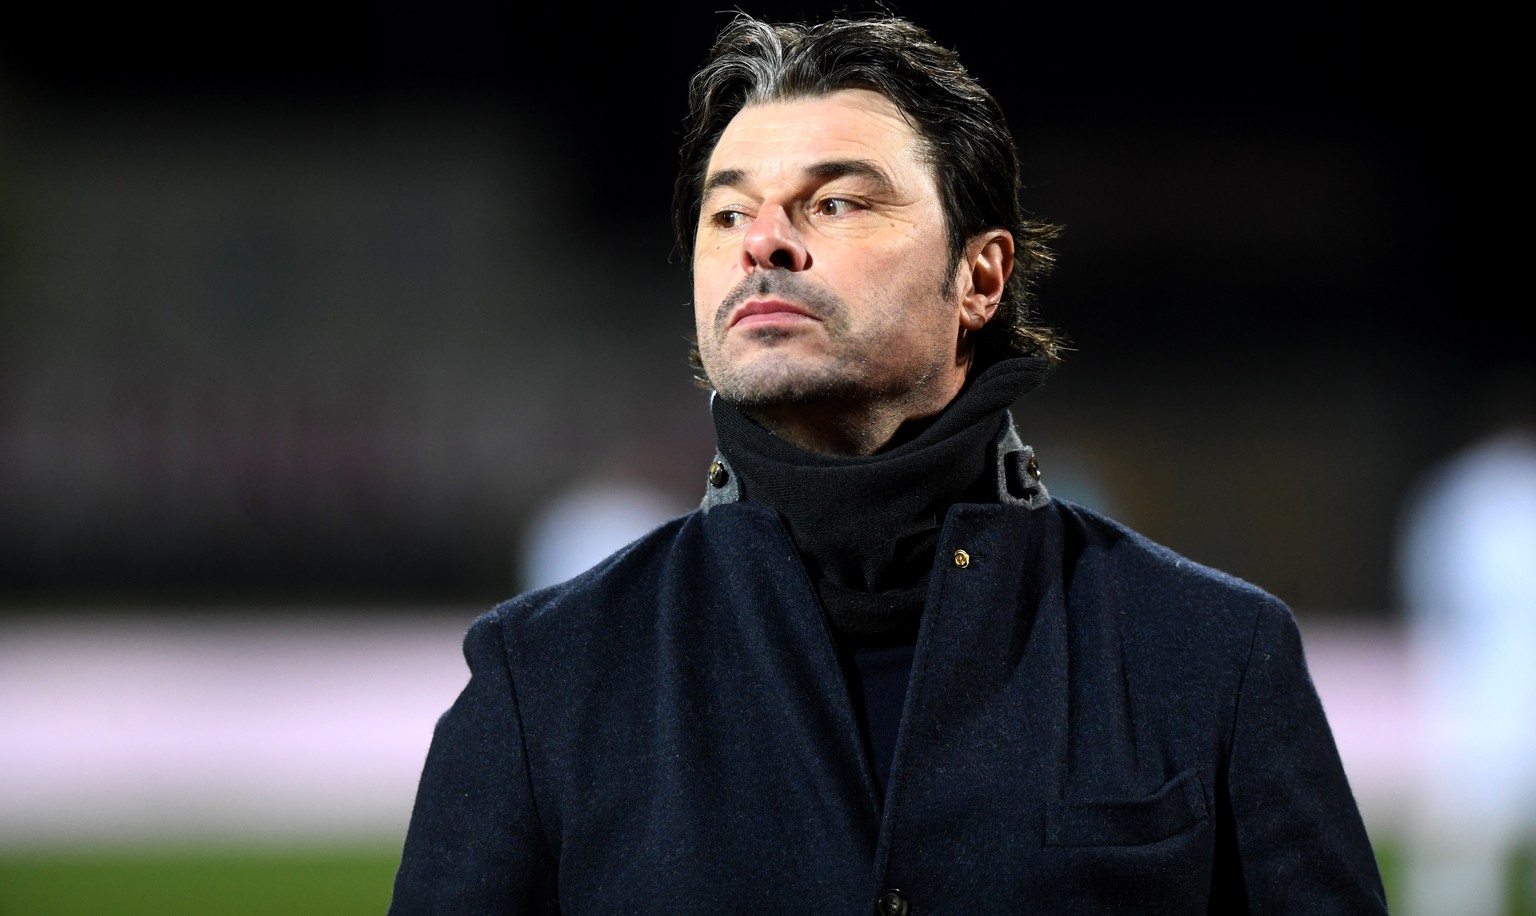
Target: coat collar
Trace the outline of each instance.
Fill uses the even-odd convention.
[[[995,476],[997,501],[1006,505],[1017,505],[1032,509],[1043,507],[1050,501],[1050,496],[1040,478],[1040,471],[1033,448],[1022,442],[1010,413],[992,444],[994,460],[991,465]],[[699,508],[706,513],[716,507],[741,500],[741,488],[736,475],[724,455],[717,450],[708,468],[705,492]]]

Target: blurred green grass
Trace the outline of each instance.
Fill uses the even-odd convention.
[[[399,844],[312,848],[227,846],[128,847],[104,849],[0,850],[0,916],[310,916],[382,916],[387,909],[399,856]],[[1508,916],[1536,916],[1536,901],[1531,892],[1536,849],[1524,849],[1512,862]],[[1372,837],[1390,903],[1398,897],[1405,865],[1401,845],[1390,838]]]
[[[239,846],[95,849],[0,852],[0,916],[298,916],[382,916],[388,906],[400,846],[300,848],[268,848]]]

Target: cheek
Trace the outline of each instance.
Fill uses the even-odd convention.
[[[710,282],[696,276],[693,286],[693,309],[696,329],[702,332],[713,324],[716,311],[723,294],[716,292]]]
[[[717,308],[730,289],[736,278],[730,275],[729,268],[721,264],[719,258],[711,256],[706,252],[694,258],[692,269],[693,278],[692,283],[694,308],[696,319],[702,322],[706,319],[712,321]]]

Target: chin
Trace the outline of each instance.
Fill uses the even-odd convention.
[[[811,403],[831,398],[857,397],[868,392],[867,381],[849,370],[857,365],[844,358],[822,353],[806,354],[784,345],[768,349],[760,349],[739,361],[720,359],[718,352],[702,354],[705,371],[717,393],[733,406],[762,408]]]

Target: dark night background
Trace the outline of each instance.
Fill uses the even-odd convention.
[[[516,9],[465,3],[254,6],[181,10],[34,8],[0,29],[0,607],[288,602],[491,604],[520,586],[514,567],[530,516],[548,496],[581,480],[620,474],[666,492],[682,512],[698,500],[712,443],[707,411],[685,365],[688,278],[671,245],[668,207],[688,75],[728,14],[713,6]],[[1021,144],[1029,210],[1064,227],[1057,271],[1041,289],[1042,314],[1075,344],[1063,368],[1014,412],[1056,493],[1083,499],[1188,555],[1260,583],[1306,613],[1384,617],[1397,612],[1391,572],[1396,518],[1421,472],[1488,428],[1496,385],[1530,371],[1525,334],[1494,277],[1512,247],[1482,227],[1507,158],[1498,88],[1496,22],[1431,23],[1355,4],[973,5],[893,4],[950,45],[1001,101]],[[814,5],[744,6],[768,19],[820,13]]]

